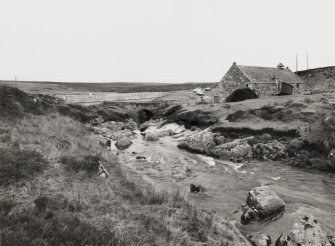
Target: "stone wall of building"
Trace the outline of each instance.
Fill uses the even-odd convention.
[[[303,93],[305,89],[305,84],[303,83],[299,83],[301,84],[290,84],[293,85],[293,94],[299,94]]]
[[[245,76],[243,72],[238,68],[236,64],[233,64],[232,66],[225,75],[220,82],[220,84],[219,86],[222,91],[222,93],[228,95],[234,91],[235,89],[244,88],[245,88],[247,83],[250,83],[249,79]]]
[[[264,97],[273,95],[279,93],[278,88],[276,83],[269,83],[265,84],[259,83],[261,84],[255,84],[254,82],[253,87],[253,88],[258,96],[260,97]]]
[[[253,87],[253,88],[258,96],[261,97],[265,97],[274,95],[279,93],[280,92],[277,87],[277,84],[275,83],[268,83],[264,84],[260,83],[261,84],[255,84],[254,82]],[[304,90],[304,84],[291,84],[293,87],[293,94],[299,94],[303,92]]]

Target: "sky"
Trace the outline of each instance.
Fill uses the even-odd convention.
[[[242,65],[265,66],[275,66],[280,62],[295,71],[297,54],[299,71],[306,69],[306,51],[309,55],[309,68],[335,65],[335,0],[180,0],[22,0],[0,0],[0,80],[30,80],[76,82],[210,82],[219,81],[234,62]]]

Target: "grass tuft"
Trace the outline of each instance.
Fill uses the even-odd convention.
[[[41,154],[35,151],[26,150],[22,150],[18,148],[14,148],[10,149],[0,149],[0,185],[7,185],[15,183],[23,179],[30,178],[44,170],[47,166],[48,162],[45,160]]]

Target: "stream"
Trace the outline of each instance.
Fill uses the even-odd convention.
[[[180,190],[192,201],[199,207],[210,210],[214,210],[222,216],[233,222],[244,235],[260,231],[269,234],[274,241],[283,233],[290,229],[292,223],[299,215],[312,214],[319,220],[325,230],[332,236],[335,231],[335,175],[317,172],[309,172],[288,166],[281,162],[265,161],[255,161],[243,163],[234,163],[184,151],[177,147],[178,139],[168,136],[162,137],[156,142],[145,142],[139,131],[132,140],[133,144],[127,149],[119,152],[119,157],[122,163],[138,173],[146,180],[152,182],[157,189],[166,189],[170,191]],[[248,193],[253,187],[267,185],[281,197],[286,203],[286,211],[282,216],[271,221],[254,222],[245,226],[240,223],[241,207],[246,201]],[[195,193],[189,192],[190,183],[201,185],[205,188],[205,192]],[[146,160],[137,160],[136,156],[144,156]]]

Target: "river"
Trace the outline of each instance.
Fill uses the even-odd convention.
[[[199,207],[210,210],[214,210],[222,216],[233,222],[244,235],[260,231],[267,233],[274,240],[290,228],[292,223],[299,215],[312,214],[317,218],[330,235],[334,235],[335,229],[335,175],[317,172],[309,172],[288,166],[281,162],[265,161],[255,161],[243,163],[234,163],[184,151],[177,147],[178,140],[170,136],[162,137],[158,142],[145,142],[142,136],[138,133],[133,140],[133,144],[127,149],[119,153],[120,161],[138,173],[145,179],[153,183],[157,189],[166,189],[172,191],[179,190]],[[286,203],[286,211],[281,217],[266,221],[257,222],[247,225],[240,224],[241,207],[245,202],[249,191],[253,188],[262,185],[267,185],[281,197]],[[205,192],[195,193],[188,192],[190,183],[199,184],[205,188]],[[144,156],[146,160],[137,160],[136,156]]]

